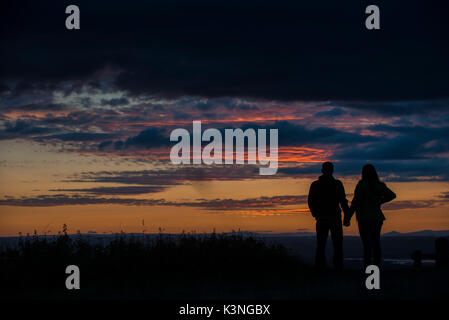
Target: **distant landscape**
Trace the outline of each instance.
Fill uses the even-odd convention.
[[[385,260],[381,270],[381,290],[375,292],[366,290],[364,284],[366,276],[362,270],[360,238],[351,236],[344,238],[345,270],[339,274],[332,271],[318,272],[312,267],[315,238],[306,234],[283,234],[267,235],[238,232],[222,234],[120,234],[110,235],[80,234],[70,235],[63,233],[56,236],[45,236],[3,237],[0,242],[0,270],[3,299],[158,299],[369,299],[436,299],[448,298],[449,276],[446,269],[438,269],[431,261],[418,268],[412,266],[411,253],[415,250],[421,250],[423,254],[433,254],[435,250],[435,239],[426,231],[414,235],[394,234],[382,236]],[[64,286],[66,276],[65,267],[72,264],[80,266],[82,290],[67,290]]]
[[[410,267],[412,263],[411,256],[414,250],[421,250],[423,254],[429,255],[434,253],[435,249],[435,238],[440,237],[449,237],[449,230],[423,230],[409,233],[389,232],[382,235],[382,252],[384,259],[384,268],[392,268],[405,265]],[[315,233],[311,232],[283,233],[258,233],[241,231],[237,234],[247,237],[253,237],[262,240],[268,244],[280,244],[284,246],[289,253],[300,258],[305,264],[312,265],[315,252]],[[362,268],[362,244],[359,236],[344,236],[345,267],[352,269]],[[119,235],[127,238],[132,237],[138,239],[146,238],[153,239],[160,237],[160,234],[125,233],[121,234],[104,234],[91,233],[87,234],[81,234],[83,238],[88,239],[90,243],[105,245],[114,239]],[[0,248],[13,247],[17,245],[20,237],[0,237]],[[331,261],[332,253],[332,243],[329,235],[327,250],[328,261]],[[181,234],[162,234],[166,237],[170,237],[175,240],[183,235]],[[193,236],[206,236],[211,234],[189,234]],[[424,260],[424,264],[433,264],[432,260]],[[42,236],[50,239],[55,236],[50,235]],[[234,233],[223,233],[223,235],[231,235]],[[78,235],[69,235],[75,239]]]

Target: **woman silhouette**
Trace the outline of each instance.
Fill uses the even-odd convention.
[[[370,164],[366,164],[362,169],[361,179],[356,186],[350,209],[344,219],[344,225],[349,227],[351,218],[355,211],[359,229],[360,236],[363,244],[364,256],[364,261],[365,267],[372,264],[371,262],[373,257],[373,264],[379,266],[381,259],[380,234],[382,225],[385,217],[381,209],[381,205],[396,198],[396,194],[387,187],[385,183],[381,182],[374,166]]]

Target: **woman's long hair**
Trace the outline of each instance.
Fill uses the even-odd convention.
[[[365,164],[362,169],[362,173],[361,180],[364,181],[371,183],[379,182],[380,181],[376,170],[374,166],[371,164]]]

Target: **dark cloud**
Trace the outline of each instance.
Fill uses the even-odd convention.
[[[282,196],[262,197],[254,198],[250,198],[241,200],[229,199],[224,199],[202,200],[198,202],[190,202],[181,204],[179,205],[185,206],[189,206],[198,207],[211,210],[216,210],[220,211],[227,210],[255,209],[272,208],[285,205],[293,205],[297,206],[306,203],[307,199],[307,195],[300,195],[296,196],[288,195]]]
[[[445,99],[429,99],[431,100],[415,101],[397,101],[375,102],[359,101],[361,102],[335,102],[334,104],[347,108],[368,111],[374,113],[390,116],[406,116],[412,114],[423,114],[447,112],[449,109],[449,100]]]
[[[20,91],[60,87],[67,91],[76,90],[85,85],[103,87],[113,80],[116,87],[137,95],[222,97],[227,96],[287,100],[374,100],[389,101],[448,97],[449,50],[448,37],[448,3],[441,0],[420,1],[414,0],[406,2],[380,0],[375,3],[381,8],[381,30],[370,31],[365,28],[365,7],[372,3],[368,1],[323,2],[281,1],[214,1],[196,0],[140,1],[126,7],[120,2],[79,0],[76,4],[81,8],[81,30],[68,30],[64,28],[65,8],[71,1],[51,3],[6,0],[2,2],[0,13],[1,43],[0,62],[2,83],[21,81],[13,90]],[[115,79],[109,70],[120,70],[119,76]]]
[[[70,205],[114,204],[119,205],[154,206],[166,206],[189,207],[199,208],[204,210],[223,211],[249,209],[253,210],[271,208],[275,208],[280,206],[305,204],[307,196],[303,195],[297,196],[290,195],[266,197],[252,198],[240,200],[230,199],[213,199],[211,200],[201,199],[185,202],[167,201],[163,199],[143,199],[121,198],[109,198],[90,196],[86,196],[77,194],[72,196],[61,194],[55,195],[41,195],[34,197],[24,197],[20,198],[8,197],[4,199],[0,199],[0,205],[17,206],[23,206],[44,207]]]
[[[260,176],[258,167],[253,165],[223,165],[221,166],[215,165],[209,166],[170,166],[156,170],[122,171],[111,171],[89,172],[84,172],[66,181],[67,182],[76,182],[113,183],[117,183],[129,185],[158,186],[167,186],[204,181],[237,181],[249,179],[256,179],[267,178],[267,176]],[[279,176],[275,175],[268,178],[276,178]]]
[[[402,136],[389,139],[387,138],[382,142],[367,144],[369,145],[347,147],[341,152],[337,150],[334,156],[338,159],[359,159],[368,161],[381,160],[396,160],[419,159],[423,159],[423,153],[425,150],[424,146],[427,141],[424,137],[417,137]]]
[[[337,159],[354,159],[375,160],[396,160],[427,159],[442,156],[449,151],[449,127],[396,126],[386,125],[375,125],[368,127],[369,130],[378,132],[384,134],[390,134],[390,136],[375,142],[357,146],[350,146],[334,153]]]
[[[444,139],[449,138],[449,126],[430,127],[416,126],[394,126],[386,124],[377,124],[368,127],[368,129],[372,131],[385,132],[400,134],[413,135],[422,136],[428,139],[436,139],[440,137]]]
[[[129,104],[129,100],[127,98],[123,97],[121,98],[107,99],[103,99],[102,98],[101,103],[104,107],[105,105],[116,106],[120,106]]]
[[[193,106],[194,109],[197,109],[201,111],[209,111],[213,109],[214,108],[214,104],[210,103],[207,103],[201,102]]]
[[[248,103],[236,100],[237,99],[227,98],[219,98],[215,99],[210,100],[220,106],[220,105],[224,106],[227,110],[235,110],[252,111],[259,110],[259,107],[254,103]]]
[[[297,146],[317,144],[340,144],[349,143],[351,144],[377,141],[381,138],[371,135],[363,135],[330,128],[322,127],[310,129],[302,125],[296,124],[286,121],[277,121],[269,125],[261,125],[256,123],[242,124],[241,126],[242,130],[251,129],[257,130],[262,129],[270,130],[271,129],[278,129],[278,140],[279,146]],[[138,135],[130,137],[126,140],[122,142],[115,141],[115,149],[132,147],[137,148],[150,148],[167,147],[175,144],[175,142],[171,142],[169,138],[169,132],[163,128],[153,127],[141,131]],[[99,150],[104,150],[113,145],[113,141],[108,141],[98,144]],[[225,137],[224,128],[221,128],[222,137]],[[191,127],[186,129],[191,131]]]
[[[288,177],[295,178],[302,178],[306,177],[313,178],[321,175],[321,162],[293,167],[280,166],[277,174],[269,177],[259,175],[258,167],[253,165],[211,166],[170,166],[164,169],[132,171],[114,171],[86,172],[68,181],[76,182],[117,183],[130,185],[157,186],[168,186],[199,181],[234,181],[258,179],[276,179]],[[387,181],[449,181],[449,161],[445,159],[425,159],[423,160],[391,161],[372,161],[383,180]],[[362,168],[368,161],[353,160],[355,161],[334,161],[336,177],[349,176],[360,176]]]
[[[97,113],[90,111],[80,111],[76,111],[68,113],[70,114],[59,116],[48,116],[39,121],[44,125],[56,125],[68,127],[74,127],[79,128],[80,126],[84,127],[92,125],[101,122],[102,118],[102,113]]]
[[[108,198],[80,195],[72,195],[59,194],[55,195],[41,195],[34,197],[22,197],[20,198],[8,197],[4,199],[0,199],[0,205],[15,206],[44,207],[72,205],[88,205],[105,204],[128,205],[136,206],[141,205],[148,206],[161,205],[165,204],[164,200],[138,199],[114,198]]]
[[[192,115],[192,114],[177,110],[178,111],[175,111],[173,115],[173,119],[178,120],[191,120],[193,118]]]
[[[347,176],[360,176],[362,168],[368,162],[374,164],[381,177],[387,181],[449,181],[449,161],[446,159],[423,159],[421,160],[413,160],[391,161],[385,160],[371,161],[354,160],[334,161],[335,173],[336,177]],[[317,163],[304,166],[292,167],[279,167],[277,175],[294,177],[303,176],[317,176],[321,174],[321,163]]]
[[[67,107],[66,106],[62,104],[48,103],[32,103],[28,104],[22,104],[6,105],[2,105],[0,106],[1,110],[6,111],[59,111],[63,110]]]
[[[383,211],[384,210],[389,210],[391,211],[396,210],[413,209],[432,208],[442,203],[441,201],[435,200],[406,200],[404,201],[393,201],[382,206]]]
[[[150,148],[167,146],[171,144],[168,133],[164,129],[158,128],[149,128],[142,131],[137,135],[129,138],[124,142],[124,147]]]
[[[80,132],[73,132],[71,133],[67,133],[48,136],[42,136],[38,138],[35,139],[39,141],[44,140],[49,140],[53,139],[63,141],[70,141],[85,142],[96,141],[108,139],[115,136],[112,134],[102,133]]]
[[[339,130],[333,128],[323,127],[314,128],[310,129],[303,125],[297,124],[287,121],[277,121],[269,125],[261,125],[253,123],[243,125],[242,129],[250,128],[259,129],[278,129],[279,141],[279,146],[297,146],[317,144],[351,144],[362,143],[381,140],[379,137],[371,135],[365,135]]]
[[[56,195],[39,195],[35,197],[25,197],[17,198],[8,196],[0,200],[0,205],[13,206],[47,207],[73,205],[87,205],[106,204],[132,206],[161,206],[192,207],[213,212],[237,212],[240,210],[249,210],[252,212],[257,212],[261,210],[270,214],[276,214],[276,210],[284,206],[295,206],[307,204],[307,195],[291,195],[251,198],[238,200],[234,199],[198,199],[190,201],[167,201],[163,199],[154,199],[110,198],[80,195],[78,194],[72,195],[58,194]],[[448,203],[447,197],[441,200],[397,200],[384,205],[382,209],[388,211],[411,209],[433,208],[437,206],[444,205]],[[109,195],[120,195],[117,193],[112,193]],[[295,211],[294,210],[293,215],[301,211]]]
[[[37,126],[31,122],[27,121],[19,120],[15,122],[5,122],[4,124],[5,128],[0,131],[0,140],[30,137],[43,134],[47,134],[58,130],[56,129],[48,128],[40,126]]]
[[[106,141],[102,141],[104,142],[99,143],[98,148],[100,151],[104,151],[102,150],[106,149],[110,146],[112,146],[113,142],[114,141],[108,140]]]
[[[61,189],[51,190],[49,191],[64,192],[77,192],[85,194],[100,195],[132,195],[152,193],[157,193],[166,189],[162,186],[121,186],[119,187],[99,187],[80,189]]]
[[[334,117],[341,116],[347,114],[347,113],[348,112],[341,108],[332,108],[332,109],[319,112],[315,113],[314,116],[321,117]]]

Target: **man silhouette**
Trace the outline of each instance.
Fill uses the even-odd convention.
[[[346,213],[349,209],[343,184],[338,180],[333,177],[333,172],[334,168],[332,162],[325,162],[322,166],[322,174],[319,178],[311,184],[308,199],[309,208],[316,221],[317,245],[316,250],[315,265],[317,269],[324,269],[326,265],[325,251],[327,239],[330,231],[333,244],[334,253],[333,260],[333,267],[337,270],[341,270],[343,266],[343,234],[341,214],[341,209]]]

